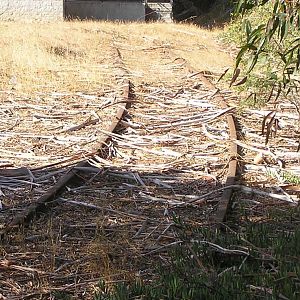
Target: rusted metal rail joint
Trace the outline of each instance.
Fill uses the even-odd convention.
[[[3,234],[7,233],[17,227],[24,224],[28,224],[34,217],[40,213],[45,211],[49,205],[49,203],[54,201],[59,194],[63,192],[65,186],[73,179],[79,174],[81,168],[89,166],[88,160],[85,160],[78,163],[72,167],[59,179],[55,185],[48,189],[38,200],[34,202],[23,212],[18,215],[4,228],[4,232],[1,233]],[[123,91],[124,104],[119,108],[115,117],[107,131],[112,133],[116,131],[125,113],[130,106],[131,102],[132,94],[132,90],[130,81],[128,81]],[[97,154],[101,155],[105,150],[107,141],[111,138],[107,135],[101,138],[93,154]]]

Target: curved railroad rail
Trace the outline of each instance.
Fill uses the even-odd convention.
[[[227,120],[229,131],[229,137],[231,141],[230,144],[230,160],[228,164],[228,168],[226,181],[225,186],[226,187],[223,192],[222,197],[217,209],[211,217],[210,221],[215,224],[220,225],[225,221],[226,217],[229,207],[231,198],[234,190],[231,186],[235,184],[238,170],[238,159],[237,161],[238,153],[238,146],[234,141],[238,139],[235,121],[233,114],[227,114]],[[201,80],[210,88],[217,89],[204,75],[200,73]],[[221,104],[222,108],[228,108],[227,103],[221,95],[217,95],[217,100],[219,100]]]
[[[4,232],[5,233],[23,224],[27,224],[38,214],[47,210],[47,207],[53,206],[53,202],[60,194],[66,185],[79,174],[81,168],[89,166],[88,160],[84,160],[69,168],[69,170],[50,188],[36,201],[30,204],[28,208],[23,212],[14,217],[10,223],[5,227]],[[220,201],[216,209],[209,219],[209,223],[219,226],[224,222],[229,206],[231,197],[233,193],[233,188],[229,187],[235,184],[237,173],[237,167],[238,145],[232,141],[237,139],[237,135],[235,123],[233,115],[229,113],[227,116],[227,120],[229,131],[229,136],[231,141],[230,146],[230,160],[228,164],[228,169],[226,177],[225,187]],[[119,124],[127,109],[129,108],[132,101],[131,87],[131,83],[128,81],[123,91],[123,99],[124,104],[118,110],[114,120],[106,131],[107,133],[99,142],[97,148],[90,154],[90,158],[94,155],[99,154],[104,158],[103,153],[105,153],[106,143],[119,126]],[[195,72],[195,76],[198,76],[208,89],[216,89],[216,87],[207,79],[203,73],[199,72]],[[221,95],[218,95],[214,98],[219,101],[222,108],[229,108]]]
[[[4,228],[4,232],[1,234],[4,234],[19,226],[24,224],[28,224],[34,217],[40,213],[45,211],[49,205],[49,202],[53,202],[56,198],[63,190],[66,185],[77,176],[81,168],[89,166],[88,160],[83,160],[78,163],[74,166],[70,167],[68,171],[61,177],[59,179],[56,184],[49,189],[36,201],[30,204],[28,208],[23,212],[14,217],[12,221]],[[107,130],[107,132],[112,133],[116,132],[124,115],[131,104],[132,96],[132,86],[130,81],[128,81],[125,86],[123,90],[123,99],[124,104],[121,105],[116,114],[111,124]],[[107,143],[110,138],[110,135],[104,135],[100,140],[97,147],[90,155],[90,157],[97,154],[103,157],[105,152],[105,148],[107,147]]]

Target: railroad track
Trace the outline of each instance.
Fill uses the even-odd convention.
[[[64,149],[68,159],[61,160],[59,155],[53,156],[46,168],[35,165],[31,168],[9,169],[9,164],[2,165],[0,173],[3,205],[0,216],[3,256],[0,261],[0,293],[11,299],[30,298],[49,299],[55,292],[70,293],[76,298],[92,299],[100,278],[111,283],[129,281],[137,277],[147,280],[155,277],[154,268],[157,263],[169,264],[168,250],[179,244],[190,245],[193,238],[193,229],[205,227],[227,226],[224,222],[231,207],[230,200],[234,189],[253,192],[251,188],[235,184],[238,162],[237,144],[241,146],[246,154],[243,162],[248,184],[262,177],[259,193],[260,198],[244,195],[238,200],[245,201],[249,215],[260,218],[265,205],[271,207],[280,200],[295,204],[289,194],[271,194],[273,201],[268,198],[273,188],[267,187],[270,172],[276,177],[279,188],[290,193],[299,193],[299,186],[285,183],[282,178],[287,170],[298,174],[299,153],[295,153],[297,133],[291,138],[292,126],[290,119],[299,120],[291,106],[281,113],[246,110],[238,116],[243,119],[243,133],[247,141],[238,141],[233,108],[226,105],[226,94],[216,88],[203,73],[199,72],[183,56],[184,42],[181,51],[175,51],[176,43],[168,42],[168,34],[162,42],[147,34],[141,37],[141,45],[133,47],[120,32],[108,32],[111,37],[109,53],[104,57],[103,72],[108,76],[104,92],[91,94],[55,95],[55,99],[50,100],[57,118],[69,117],[65,110],[80,116],[76,121],[65,124],[59,119],[51,123],[45,114],[36,114],[48,125],[66,125],[54,132],[70,134],[54,141],[57,149]],[[107,107],[119,107],[111,111],[111,126],[102,127],[101,118],[86,118],[86,114]],[[287,124],[283,136],[271,137],[272,123],[279,125],[282,117]],[[6,103],[6,110],[15,107],[21,110],[29,107],[26,98]],[[264,122],[270,135],[269,145],[265,146],[265,138],[256,125]],[[74,145],[73,140],[81,142],[81,148],[73,155],[67,150]],[[61,98],[65,99],[66,109],[58,109],[56,103]],[[16,138],[17,134],[2,132],[1,139]],[[15,117],[8,121],[9,129],[17,125]],[[258,158],[266,163],[252,163],[257,154],[264,154]],[[24,138],[28,144],[33,135],[26,132]],[[277,150],[276,145],[282,145],[290,152]],[[39,105],[40,111],[47,112],[47,107]],[[287,169],[283,169],[280,163],[284,159]],[[57,147],[69,138],[64,147]],[[192,32],[188,32],[187,37],[196,36]],[[172,41],[176,30],[171,29]],[[91,140],[85,137],[93,132]],[[50,142],[52,137],[43,135]],[[114,65],[110,70],[109,63]]]
[[[105,271],[115,278],[129,278],[135,270],[140,270],[157,258],[167,259],[166,252],[169,248],[182,242],[176,231],[178,219],[191,226],[214,224],[220,225],[224,221],[232,192],[226,185],[232,185],[236,176],[237,160],[237,147],[229,140],[237,138],[232,114],[233,110],[227,107],[215,88],[203,75],[187,71],[187,67],[176,61],[165,68],[179,74],[183,83],[160,86],[139,85],[133,90],[130,82],[124,83],[132,74],[127,69],[125,55],[118,50],[116,54],[118,80],[124,87],[120,108],[108,129],[102,130],[103,136],[98,142],[95,149],[88,158],[67,169],[45,193],[11,218],[3,230],[4,240],[10,243],[10,247],[19,248],[18,238],[21,234],[27,250],[25,255],[16,257],[12,252],[7,254],[6,258],[9,263],[6,268],[16,279],[25,282],[32,280],[26,275],[34,272],[52,282],[52,286],[44,291],[45,297],[61,284],[69,284],[66,290],[73,292],[79,278],[83,285],[77,289],[77,294],[98,282],[99,272]],[[46,252],[42,259],[35,254],[54,247],[56,252]],[[32,269],[22,268],[26,262]],[[27,291],[21,289],[20,294],[25,295]],[[115,130],[123,127],[122,134]],[[113,266],[119,265],[121,272]],[[96,271],[90,268],[94,263]],[[152,276],[150,271],[144,276]],[[30,225],[23,230],[23,225]],[[11,263],[17,258],[18,263]],[[66,271],[71,276],[65,277]],[[98,278],[92,282],[91,277]],[[69,261],[70,254],[74,259]]]
[[[24,212],[22,212],[12,219],[4,229],[3,235],[17,226],[23,225],[27,225],[33,218],[37,216],[42,212],[47,211],[47,205],[51,202],[55,201],[56,197],[60,194],[67,184],[77,176],[81,169],[89,166],[88,160],[83,160],[78,163],[70,168],[64,175],[60,177],[56,184],[55,184],[43,195],[36,201],[29,205]],[[125,113],[130,106],[131,102],[131,85],[129,81],[124,88],[123,96],[123,100],[124,104],[120,105],[120,108],[118,109],[113,121],[107,130],[107,131],[112,133],[116,132]],[[97,154],[101,153],[102,157],[105,158],[105,146],[108,142],[110,136],[104,136],[99,140],[98,145],[94,152],[95,153],[89,153],[91,157]]]

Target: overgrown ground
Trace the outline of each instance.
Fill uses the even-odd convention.
[[[298,201],[300,176],[296,127],[297,113],[294,107],[282,102],[276,119],[284,125],[265,147],[265,136],[261,136],[261,125],[271,106],[263,110],[240,109],[238,116],[242,151],[239,158],[242,185],[252,188],[250,195],[239,192],[234,195],[230,214],[221,232],[206,221],[219,204],[220,192],[213,191],[223,187],[229,155],[228,149],[227,129],[224,118],[218,118],[203,127],[198,126],[202,118],[219,111],[213,105],[216,91],[208,90],[198,78],[194,70],[203,71],[213,80],[234,62],[228,48],[218,41],[219,31],[206,31],[191,25],[175,24],[121,24],[90,22],[68,22],[55,24],[30,24],[0,23],[1,98],[3,121],[1,125],[2,154],[1,168],[37,165],[48,149],[53,151],[46,163],[59,162],[65,167],[62,156],[79,154],[87,155],[91,149],[85,147],[94,141],[90,136],[97,136],[102,133],[112,111],[104,109],[105,105],[121,98],[122,83],[119,78],[131,79],[135,85],[136,101],[123,138],[116,136],[110,149],[112,161],[93,160],[92,176],[84,174],[79,183],[73,183],[62,197],[57,207],[33,222],[29,228],[21,228],[2,239],[0,267],[0,298],[9,299],[163,299],[299,299],[299,218]],[[66,169],[36,170],[21,182],[1,181],[1,226],[39,196],[64,173]],[[230,105],[239,107],[239,100],[231,91],[223,90],[222,94]],[[93,119],[97,114],[95,126],[73,131],[68,129]],[[173,127],[174,123],[196,115],[190,126]],[[43,134],[37,141],[24,133]],[[9,156],[16,149],[27,156]],[[17,133],[19,139],[9,139],[8,133]],[[51,138],[45,137],[45,128],[51,131]],[[61,148],[65,151],[60,157],[54,156]],[[81,139],[81,144],[73,140],[75,136]],[[191,205],[185,205],[184,201],[190,201]],[[258,196],[257,191],[266,193]]]
[[[128,24],[116,24],[105,22],[66,22],[53,24],[35,24],[1,23],[0,28],[1,35],[0,72],[0,89],[4,90],[13,88],[17,91],[24,92],[29,91],[69,91],[98,91],[113,84],[112,79],[112,67],[109,63],[111,59],[114,49],[132,51],[132,57],[126,61],[130,71],[135,75],[136,84],[147,81],[149,84],[168,81],[172,80],[172,74],[159,69],[153,66],[152,55],[157,50],[170,49],[175,51],[181,59],[188,58],[195,69],[221,72],[224,68],[232,64],[230,57],[215,41],[219,31],[206,31],[191,25],[176,25],[155,23],[151,24],[134,23]]]
[[[114,107],[104,105],[109,99],[119,98],[122,93],[116,79],[122,73],[124,78],[133,79],[135,86],[168,86],[180,84],[181,78],[174,76],[174,68],[181,68],[187,62],[197,70],[220,73],[233,63],[231,57],[217,42],[218,31],[205,31],[191,25],[151,24],[117,24],[102,22],[67,22],[52,24],[35,24],[1,23],[0,82],[1,97],[4,109],[1,128],[5,133],[2,142],[2,165],[41,167],[63,161],[78,160],[89,154],[97,142],[96,132],[74,130],[78,124],[93,122],[100,125],[103,130],[110,121],[110,116],[114,111]],[[124,61],[126,73],[117,64],[118,59]],[[14,114],[10,115],[7,111],[13,110]],[[9,133],[14,127],[14,134]]]

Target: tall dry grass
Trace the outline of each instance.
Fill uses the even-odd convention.
[[[116,52],[115,48],[119,47],[124,54],[124,60],[132,75],[137,77],[138,82],[150,78],[157,79],[164,52],[155,53],[155,49],[167,47],[172,50],[174,54],[187,60],[196,68],[200,70],[209,70],[216,71],[226,67],[232,63],[230,57],[218,47],[215,40],[217,32],[204,30],[192,25],[155,23],[151,24],[132,23],[86,22],[73,21],[75,22],[41,23],[24,23],[4,22],[0,23],[0,89],[5,90],[13,88],[21,92],[44,91],[87,91],[95,90],[102,86],[111,85],[114,80],[115,70],[114,64]],[[169,81],[172,73],[166,75]],[[162,69],[161,80],[165,76]],[[155,67],[149,69],[150,65]]]

